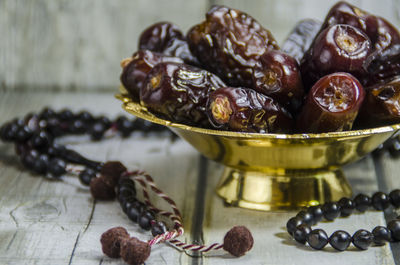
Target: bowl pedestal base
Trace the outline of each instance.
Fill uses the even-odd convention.
[[[223,198],[227,204],[244,208],[266,211],[295,210],[305,206],[310,206],[320,204],[329,201],[334,201],[338,200],[342,197],[349,197],[353,194],[351,188],[340,168],[332,171],[326,170],[299,170],[265,171],[261,172],[257,171],[244,171],[229,167],[226,167],[217,189],[217,194]]]

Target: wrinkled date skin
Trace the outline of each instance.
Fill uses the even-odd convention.
[[[210,127],[206,113],[206,104],[209,93],[222,87],[226,86],[220,78],[210,72],[189,65],[173,63],[160,63],[150,71],[140,92],[140,101],[142,105],[147,107],[151,111],[158,115],[171,121],[176,122],[204,127]]]
[[[371,52],[371,42],[367,35],[358,29],[352,26],[343,24],[337,24],[326,29],[319,34],[315,40],[312,46],[307,52],[304,57],[301,64],[301,71],[304,84],[306,89],[310,88],[319,78],[328,74],[336,72],[348,72],[358,77],[365,75],[364,63]]]
[[[214,128],[234,131],[245,132],[268,133],[290,133],[293,128],[293,120],[291,116],[287,111],[271,98],[248,88],[239,88],[225,87],[217,90],[210,94],[207,104],[207,114],[210,121]]]
[[[132,57],[122,61],[121,66],[124,67],[120,78],[121,82],[130,94],[132,98],[138,100],[139,98],[140,89],[143,85],[144,80],[145,80],[147,75],[153,67],[159,63],[164,62],[168,62],[183,63],[182,59],[175,57],[166,56],[160,53],[154,52],[147,50],[141,50],[132,55]]]
[[[160,22],[150,26],[143,31],[139,39],[139,50],[144,50],[144,49],[156,52],[162,53],[167,45],[171,40],[176,38],[180,39],[184,37],[180,29],[175,25],[171,23],[167,22]]]
[[[384,19],[368,13],[346,2],[339,2],[331,8],[327,15],[321,28],[322,30],[336,24],[346,24],[357,28],[364,32],[370,39],[374,48],[375,49],[381,51],[395,44],[400,44],[400,35],[393,25]]]
[[[292,31],[284,42],[281,47],[281,51],[286,53],[295,59],[300,63],[300,62],[303,57],[305,53],[310,47],[317,34],[320,30],[322,23],[319,21],[311,19],[304,19],[297,23]]]
[[[177,57],[181,58],[185,63],[193,65],[199,65],[197,58],[192,55],[185,37],[179,28],[173,24],[168,22],[159,22],[151,26],[144,30],[139,39],[139,50],[146,49],[152,51],[161,53],[168,56]]]
[[[252,87],[251,71],[258,61],[260,56],[268,49],[279,49],[277,43],[270,32],[262,27],[257,21],[250,16],[238,10],[228,8],[224,6],[214,6],[206,15],[206,20],[202,23],[191,28],[187,35],[190,50],[198,59],[202,65],[219,76],[226,82],[232,86],[239,86]]]
[[[297,131],[301,133],[313,133],[334,132],[350,130],[357,115],[365,96],[364,88],[357,79],[350,74],[346,73],[336,73],[322,77],[314,86],[309,93],[301,112],[297,119]]]
[[[269,50],[260,57],[259,62],[254,68],[252,76],[254,85],[253,89],[260,93],[271,97],[293,113],[297,112],[302,103],[304,92],[301,76],[298,64],[296,60],[283,52],[276,50]]]
[[[366,88],[366,96],[358,118],[357,119],[357,124],[361,127],[381,126],[396,123],[400,123],[400,76],[390,80],[385,83]]]

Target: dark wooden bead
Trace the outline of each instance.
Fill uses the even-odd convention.
[[[39,119],[44,120],[46,120],[50,118],[50,117],[54,117],[56,114],[54,110],[48,107],[45,107],[39,114]]]
[[[58,158],[54,158],[50,160],[48,167],[48,171],[51,175],[52,177],[57,178],[61,177],[65,172],[66,174],[66,164],[64,160]]]
[[[323,213],[321,204],[316,206],[312,206],[308,208],[308,212],[312,214],[313,216],[314,222],[315,224],[321,221],[323,217]]]
[[[57,115],[61,120],[65,121],[69,121],[75,118],[75,116],[71,110],[67,109],[64,109],[57,114]]]
[[[19,127],[19,128],[16,134],[16,140],[19,142],[24,142],[28,140],[33,134],[33,133],[29,127],[25,125],[26,126]]]
[[[85,123],[89,123],[93,121],[94,119],[92,115],[87,111],[80,111],[82,112],[78,113],[77,118],[85,122]]]
[[[340,205],[339,207],[338,203],[332,202],[326,202],[322,207],[323,215],[325,219],[331,221],[340,216]]]
[[[361,212],[365,212],[371,205],[371,198],[368,196],[364,194],[359,194],[353,199],[356,205],[356,209]]]
[[[394,241],[400,241],[400,220],[396,219],[391,221],[387,224],[387,228],[391,231],[391,236]]]
[[[328,236],[324,230],[320,229],[314,229],[316,230],[312,230],[307,236],[306,239],[309,245],[313,248],[317,250],[320,250],[324,248],[327,244],[329,240]]]
[[[129,219],[133,221],[134,222],[138,222],[138,219],[140,215],[144,208],[144,205],[141,203],[137,201],[128,206],[126,212],[126,213]]]
[[[371,200],[372,204],[372,205],[375,209],[380,211],[383,210],[387,209],[390,205],[390,200],[389,196],[382,192],[377,192],[375,193],[374,193]]]
[[[151,228],[151,221],[155,218],[153,213],[149,211],[144,211],[139,215],[138,222],[138,223],[141,228],[145,230],[150,230]]]
[[[50,160],[48,155],[46,154],[42,154],[38,157],[36,158],[33,167],[33,171],[39,174],[46,174],[48,169],[49,164],[49,160]]]
[[[302,244],[305,244],[306,242],[307,235],[311,232],[311,228],[306,224],[304,223],[298,226],[297,226],[293,234],[294,239],[298,242]]]
[[[352,239],[351,237],[346,231],[338,230],[333,233],[329,239],[329,242],[332,247],[339,251],[343,251],[347,249],[350,244]]]
[[[95,122],[92,126],[90,130],[91,139],[95,141],[101,140],[104,134],[107,129],[105,125],[101,122]]]
[[[365,250],[370,246],[373,241],[373,235],[368,231],[363,229],[359,229],[361,230],[356,231],[352,237],[352,241],[353,245],[357,247],[358,249]]]
[[[86,169],[81,172],[80,171],[79,178],[80,182],[84,185],[90,185],[91,180],[96,177],[96,171],[90,168],[86,168]]]
[[[356,206],[353,200],[344,197],[339,200],[338,203],[340,207],[341,213],[341,217],[346,217],[351,215],[354,211]]]
[[[127,214],[127,210],[131,207],[132,207],[132,205],[137,203],[137,199],[134,197],[126,197],[122,199],[120,197],[119,199],[120,205],[124,213]]]
[[[303,221],[299,218],[297,217],[293,217],[289,219],[286,225],[287,230],[290,235],[292,236],[297,226],[301,225],[302,223],[303,225]]]
[[[153,236],[156,236],[162,234],[166,232],[167,232],[167,227],[165,223],[161,221],[158,221],[153,224],[152,223],[151,232]]]
[[[383,245],[386,243],[391,241],[391,231],[387,228],[382,226],[378,226],[374,228],[372,232],[373,236],[373,242],[377,245]]]
[[[392,205],[397,208],[400,207],[400,190],[398,189],[394,189],[396,190],[391,191],[389,195],[390,199]]]
[[[41,131],[36,133],[30,138],[29,142],[32,147],[39,150],[46,149],[52,144],[52,136],[46,132],[45,131]]]
[[[314,220],[313,216],[310,212],[303,210],[299,212],[296,216],[296,217],[300,218],[303,222],[304,223],[310,226],[314,224],[315,223]]]

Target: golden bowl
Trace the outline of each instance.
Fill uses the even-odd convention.
[[[395,133],[400,130],[400,124],[370,129],[316,134],[274,134],[244,133],[206,129],[171,122],[157,117],[127,95],[122,93],[115,96],[123,102],[123,108],[128,112],[142,119],[169,127],[173,131],[190,144],[206,157],[225,165],[225,169],[216,192],[228,203],[240,207],[267,211],[297,209],[298,207],[320,204],[328,201],[337,200],[344,196],[351,196],[351,188],[344,175],[341,166],[355,161],[369,153]]]

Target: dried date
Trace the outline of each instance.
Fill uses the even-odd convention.
[[[252,87],[251,71],[258,61],[260,56],[269,49],[279,49],[277,43],[271,33],[260,25],[254,18],[243,12],[223,6],[214,6],[206,15],[206,20],[202,23],[191,28],[187,35],[190,50],[198,59],[202,65],[222,78],[224,81],[233,86],[239,86]]]
[[[167,22],[160,22],[150,26],[143,31],[139,39],[139,50],[148,50],[162,53],[165,48],[169,42],[173,39],[180,38],[184,38],[183,34],[179,28],[175,25],[171,23]]]
[[[311,19],[304,19],[297,23],[292,31],[281,46],[281,50],[297,60],[299,64],[305,53],[310,47],[317,34],[320,30],[322,23],[319,21]]]
[[[211,93],[207,102],[207,114],[210,121],[214,128],[219,129],[230,130],[242,132],[271,133],[291,133],[293,126],[293,120],[289,112],[288,112],[271,98],[248,88],[241,88],[223,87]]]
[[[283,52],[276,50],[270,50],[260,56],[259,63],[254,68],[252,75],[254,85],[253,89],[260,93],[271,97],[288,109],[295,114],[301,105],[303,99],[304,91],[300,72],[298,64],[296,60]]]
[[[297,131],[303,133],[314,133],[333,132],[350,130],[357,115],[365,96],[364,88],[357,79],[350,74],[346,73],[335,73],[323,77],[313,86],[308,95],[302,110],[297,119]]]
[[[358,29],[352,26],[343,24],[338,24],[327,28],[318,35],[313,44],[307,52],[302,60],[301,67],[302,78],[306,89],[310,88],[319,78],[328,74],[336,72],[347,72],[359,77],[364,76],[366,73],[364,66],[365,61],[371,53],[371,42],[367,35]]]
[[[389,80],[384,83],[375,85],[371,87],[366,88],[366,96],[358,118],[357,119],[357,123],[359,126],[364,128],[374,126],[381,126],[396,123],[400,123],[400,76],[396,77],[396,78]]]
[[[209,93],[222,87],[226,86],[220,78],[209,72],[189,65],[173,63],[160,63],[150,71],[140,92],[140,100],[142,105],[147,107],[151,111],[168,120],[181,123],[205,127],[209,127],[209,125],[205,110],[206,110],[206,103]]]
[[[170,62],[183,63],[182,59],[175,57],[166,56],[160,53],[154,52],[147,50],[141,50],[132,55],[132,57],[122,61],[121,66],[124,67],[120,78],[121,82],[130,94],[134,99],[139,99],[140,88],[143,86],[143,83],[147,75],[153,67],[159,63],[164,62]]]

